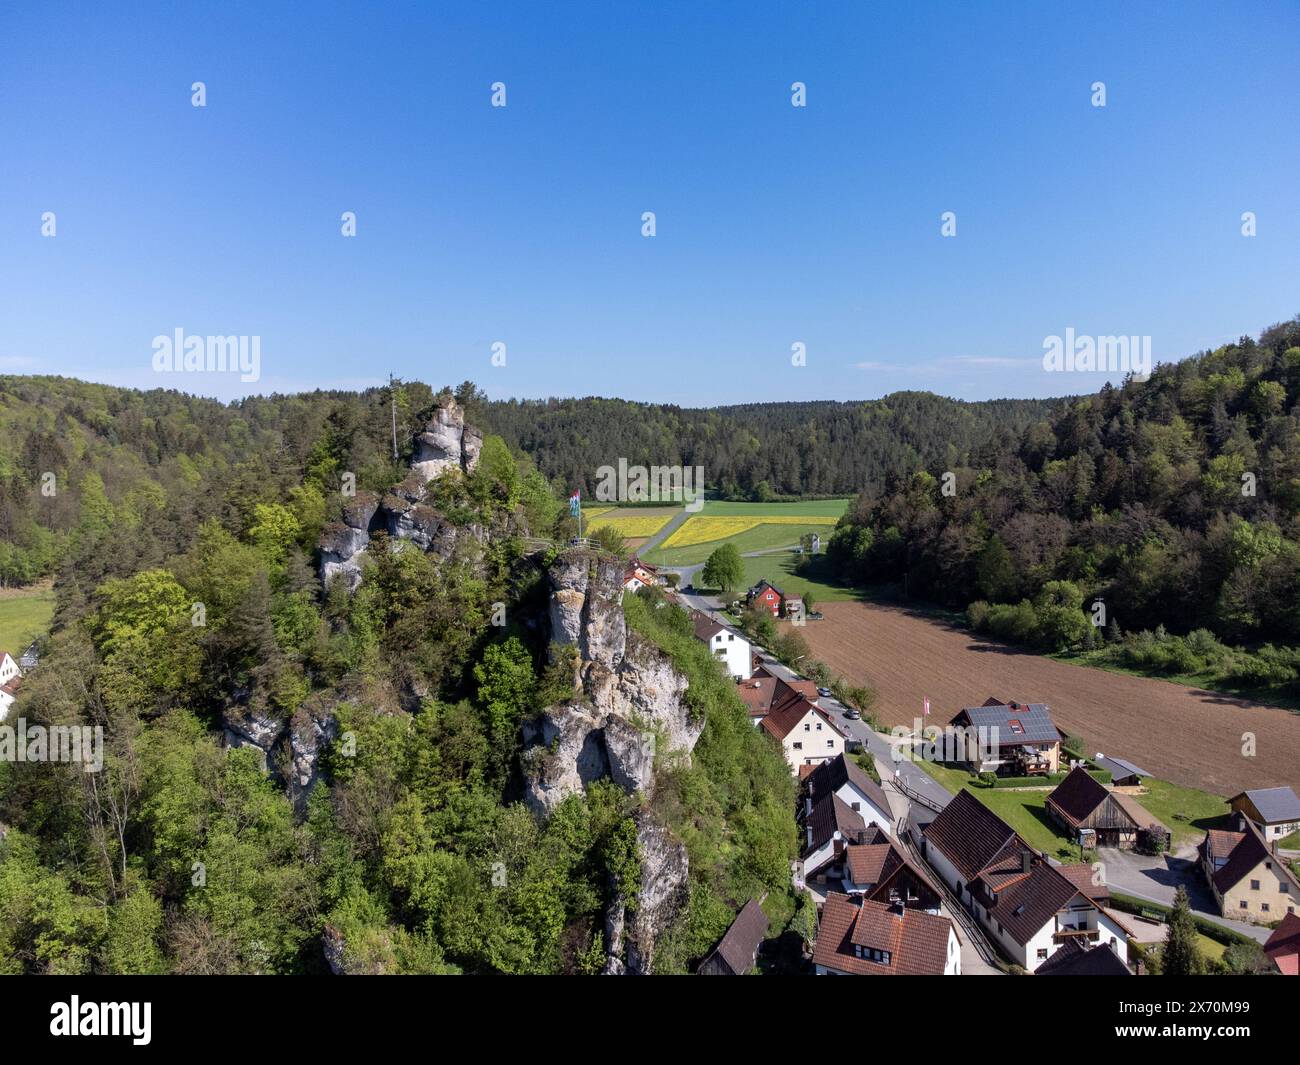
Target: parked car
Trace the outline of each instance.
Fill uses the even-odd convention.
[[[845,710],[844,715],[847,719],[854,720],[860,719],[861,715],[857,709],[853,708],[849,708]]]
[[[829,697],[833,694],[830,689],[825,687],[818,687],[817,690],[819,696],[824,697]]]

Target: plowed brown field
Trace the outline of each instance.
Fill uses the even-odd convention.
[[[910,724],[921,715],[923,697],[931,698],[931,724],[945,724],[961,707],[982,704],[987,698],[1046,703],[1058,728],[1085,737],[1088,751],[1124,757],[1161,778],[1228,797],[1246,788],[1290,785],[1300,790],[1300,715],[1281,709],[1154,679],[1127,676],[1061,662],[1006,646],[902,607],[880,604],[839,602],[818,605],[826,620],[807,623],[801,631],[815,656],[852,681],[870,684],[878,693],[877,714],[882,725]],[[1255,734],[1255,757],[1242,755],[1244,733]]]

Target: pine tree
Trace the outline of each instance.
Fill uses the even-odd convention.
[[[1196,944],[1197,934],[1190,907],[1186,888],[1180,885],[1177,890],[1174,907],[1169,919],[1169,930],[1162,954],[1161,974],[1178,976],[1193,975],[1202,975],[1204,970],[1203,961]]]

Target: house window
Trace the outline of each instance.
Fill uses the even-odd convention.
[[[816,730],[818,731],[822,731],[822,725],[819,721],[816,725]]]
[[[1045,948],[1041,948],[1037,950],[1037,956],[1038,960],[1046,960],[1048,956],[1048,950]]]
[[[1260,881],[1256,879],[1252,879],[1250,882],[1250,889],[1254,891],[1260,890],[1261,885]]]
[[[795,741],[793,744],[793,749],[798,750],[802,750],[803,746],[801,741]],[[1243,906],[1245,905],[1243,902]]]
[[[1263,912],[1269,912],[1270,908],[1270,903],[1262,903],[1261,908]]]
[[[1245,900],[1241,900],[1239,904],[1239,908],[1243,910],[1248,909],[1248,902]]]
[[[811,726],[809,723],[805,723],[804,726],[804,731],[807,732],[811,731]]]
[[[828,748],[833,749],[834,747],[834,743],[833,739],[829,739],[825,742]]]

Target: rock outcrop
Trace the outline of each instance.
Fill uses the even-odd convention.
[[[684,699],[687,683],[664,652],[627,627],[621,608],[622,562],[587,549],[563,553],[549,571],[551,641],[572,656],[575,693],[525,726],[525,799],[534,810],[545,813],[595,780],[609,778],[630,794],[639,793],[647,802],[654,795],[656,762],[667,756],[687,760],[703,729],[703,721],[694,719]],[[613,885],[615,897],[605,917],[606,972],[635,974],[652,972],[654,944],[683,906],[687,895],[687,856],[684,848],[644,805],[636,816],[640,879],[634,904],[627,885]]]
[[[579,793],[593,780],[610,777],[628,792],[642,792],[648,799],[653,792],[656,755],[688,758],[704,726],[694,719],[684,699],[687,683],[664,653],[627,627],[621,610],[622,562],[584,549],[564,553],[548,571],[552,589],[550,613],[552,643],[573,647],[575,675],[575,697],[549,708],[525,728],[526,800],[536,811],[548,813],[567,796]]]
[[[464,424],[464,411],[453,397],[443,396],[424,430],[416,438],[416,449],[407,477],[381,498],[373,492],[358,492],[345,508],[342,520],[325,526],[320,541],[320,577],[327,586],[335,577],[345,580],[350,591],[360,583],[362,562],[373,533],[382,529],[395,539],[410,541],[421,549],[447,560],[462,542],[482,543],[484,532],[478,526],[458,527],[425,501],[428,483],[455,469],[468,474],[476,468],[482,445],[482,434],[475,428]]]

